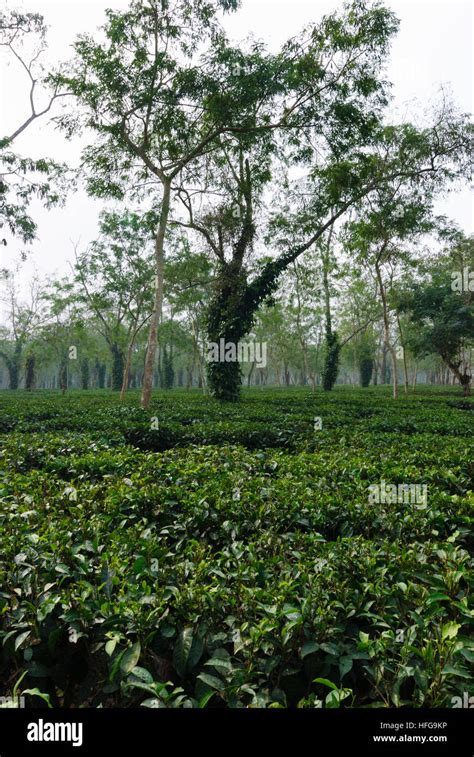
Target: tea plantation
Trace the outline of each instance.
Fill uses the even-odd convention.
[[[473,401],[462,399],[458,390],[429,388],[394,403],[387,388],[353,389],[338,387],[329,395],[304,389],[249,390],[241,402],[227,406],[196,393],[177,390],[157,394],[148,413],[138,408],[138,394],[131,393],[123,404],[107,390],[60,394],[44,392],[3,392],[0,396],[0,695],[24,694],[30,706],[97,707],[334,707],[453,706],[453,698],[474,693],[469,687],[474,650],[469,589],[472,583],[473,433]],[[426,502],[400,497],[378,504],[371,501],[369,486],[382,483],[427,486]]]

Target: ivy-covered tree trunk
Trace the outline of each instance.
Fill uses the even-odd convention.
[[[339,367],[339,359],[341,346],[336,332],[332,332],[329,328],[326,333],[325,350],[325,357],[324,366],[322,372],[322,377],[323,389],[326,391],[331,391],[337,379]]]
[[[106,365],[97,359],[96,360],[95,368],[97,377],[97,388],[104,389],[105,385]]]
[[[209,344],[218,345],[219,360],[208,360],[207,365],[208,384],[213,395],[218,399],[226,401],[237,401],[240,395],[242,376],[240,364],[237,360],[233,361],[225,361],[225,352],[221,354],[220,346],[223,339],[223,345],[234,344],[236,349],[239,342],[250,331],[254,313],[246,308],[245,300],[243,296],[246,286],[245,275],[238,262],[222,263],[218,277],[215,291],[208,310],[207,321],[207,332]]]
[[[13,390],[17,390],[19,385],[19,376],[20,370],[19,360],[14,360],[7,362],[7,368],[9,376],[9,389]]]
[[[89,389],[90,379],[90,373],[89,360],[86,356],[81,362],[81,389]]]
[[[22,347],[21,343],[17,342],[12,356],[2,351],[0,353],[4,360],[7,368],[9,379],[9,390],[17,390],[19,385],[21,359]]]
[[[35,386],[35,355],[31,354],[26,357],[25,374],[25,390],[31,391]]]
[[[322,372],[322,377],[323,389],[326,391],[331,391],[337,379],[339,365],[340,345],[337,333],[332,331],[332,322],[329,279],[330,253],[331,235],[330,233],[327,245],[323,253],[323,285],[325,301],[325,343],[324,364]]]
[[[114,391],[120,391],[122,386],[124,370],[124,356],[123,351],[117,343],[113,343],[110,347],[112,358],[112,365],[111,388]]]

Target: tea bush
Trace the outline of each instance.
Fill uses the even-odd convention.
[[[469,634],[473,614],[469,591],[472,584],[473,431],[471,404],[450,391],[429,390],[394,404],[384,389],[354,390],[338,387],[330,396],[305,390],[250,390],[239,404],[226,407],[196,393],[178,391],[158,394],[148,415],[138,408],[135,394],[122,406],[114,394],[80,391],[64,397],[49,393],[0,394],[0,544],[0,695],[8,695],[20,680],[20,690],[33,690],[31,704],[74,706],[226,707],[451,706],[451,699],[468,691],[474,650]],[[427,485],[427,501],[372,503],[368,487],[381,482]],[[322,430],[315,430],[314,417],[322,418]]]

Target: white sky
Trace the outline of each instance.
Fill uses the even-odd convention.
[[[387,78],[394,83],[395,106],[409,118],[415,99],[423,103],[434,100],[440,84],[448,85],[458,106],[465,112],[472,112],[473,74],[472,58],[473,18],[472,3],[461,0],[442,1],[434,0],[386,0],[386,4],[394,10],[401,21],[400,31],[393,44]],[[29,258],[24,270],[24,284],[35,267],[41,274],[66,273],[69,269],[67,261],[72,259],[72,240],[84,246],[96,236],[98,214],[104,204],[79,193],[70,195],[65,207],[46,212],[38,203],[32,204],[32,213],[38,224],[38,240],[26,247],[17,240],[9,240],[8,247],[0,247],[0,267],[10,267],[23,249],[27,249]],[[243,0],[242,8],[235,14],[225,15],[223,24],[232,40],[243,39],[250,33],[264,40],[270,49],[275,50],[287,38],[297,33],[310,21],[317,21],[323,14],[341,6],[342,2],[313,0]],[[47,63],[69,58],[72,52],[70,47],[78,33],[94,31],[103,21],[105,7],[119,8],[127,5],[126,0],[49,0],[19,0],[6,5],[41,13],[49,27],[49,49],[43,60]],[[0,134],[6,134],[17,126],[28,112],[28,81],[19,64],[0,55]],[[14,151],[33,157],[49,156],[73,165],[78,163],[81,143],[78,139],[70,143],[43,118],[27,130],[15,142]],[[436,210],[455,220],[467,231],[472,231],[472,204],[468,189],[440,201]]]

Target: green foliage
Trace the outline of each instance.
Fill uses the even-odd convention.
[[[10,387],[17,390],[26,355],[25,391],[0,395],[0,695],[19,691],[49,707],[447,707],[469,684],[472,560],[472,402],[457,400],[453,389],[422,391],[391,405],[384,390],[369,387],[381,323],[377,297],[382,298],[385,347],[397,369],[389,315],[396,305],[410,315],[397,321],[415,356],[438,353],[465,388],[471,384],[469,354],[473,343],[472,289],[460,295],[446,277],[452,260],[463,259],[473,250],[462,238],[450,259],[427,269],[420,265],[414,278],[413,244],[443,225],[433,217],[435,202],[450,183],[466,176],[471,129],[446,97],[432,118],[432,127],[386,123],[389,86],[382,76],[391,40],[399,25],[393,12],[374,1],[354,0],[292,38],[274,55],[259,41],[231,45],[219,24],[221,13],[236,10],[240,0],[134,0],[124,10],[107,10],[100,37],[80,35],[72,62],[47,80],[54,87],[47,113],[62,86],[76,99],[56,120],[69,138],[80,131],[93,135],[81,158],[88,193],[102,199],[138,201],[143,212],[127,210],[102,213],[99,238],[76,256],[73,279],[53,282],[37,300],[49,305],[48,315],[19,303],[12,282],[9,327],[1,329],[1,356],[9,373]],[[203,382],[204,330],[209,341],[237,343],[252,331],[272,334],[272,358],[312,376],[314,391],[241,391],[242,370],[238,362],[209,362],[208,379],[211,396],[173,391],[175,367],[183,373],[182,351]],[[58,202],[62,166],[12,153],[12,142],[40,113],[34,111],[35,77],[29,67],[32,115],[13,134],[0,139],[0,225],[30,242],[36,234],[28,203],[37,196],[48,206]],[[104,353],[109,352],[110,388],[119,390],[124,379],[125,355],[135,381],[144,345],[139,331],[150,324],[141,401],[131,391],[122,404],[115,394],[90,390],[90,360],[101,389],[105,383]],[[54,355],[62,394],[78,377],[84,390],[63,395],[34,391],[37,341]],[[43,46],[45,29],[41,15],[0,12],[0,45],[10,46],[17,37],[36,36]],[[384,482],[428,487],[428,502],[389,501],[374,505],[369,488]],[[342,347],[359,367],[364,392],[335,387]],[[162,359],[161,388],[149,406],[157,331]],[[333,331],[330,299],[345,276],[348,308],[339,308]],[[326,337],[321,392],[317,386],[320,336],[325,315]],[[296,282],[277,304],[275,295],[281,275]],[[398,297],[399,272],[408,281],[408,294]],[[295,263],[312,249],[320,260]],[[371,265],[377,274],[375,291],[370,286]],[[298,357],[294,359],[291,337],[297,335]],[[340,262],[330,245],[342,244]]]
[[[12,151],[11,147],[15,140],[33,121],[45,115],[59,94],[57,90],[50,94],[50,103],[43,108],[38,108],[35,102],[35,87],[40,84],[44,84],[41,68],[38,64],[38,59],[46,45],[46,25],[42,16],[37,13],[26,13],[16,10],[0,10],[0,48],[11,55],[13,62],[21,64],[28,73],[31,80],[29,95],[32,113],[9,134],[0,133],[0,228],[8,229],[11,235],[20,237],[24,242],[31,242],[35,237],[37,227],[35,221],[29,214],[29,206],[34,198],[39,198],[48,209],[61,202],[67,189],[65,180],[66,167],[50,159],[44,158],[34,159],[23,157]],[[29,60],[25,48],[30,50],[31,60]],[[7,239],[1,239],[0,242],[7,244]]]
[[[416,355],[423,356],[434,352],[440,355],[443,360],[456,375],[464,389],[465,394],[469,393],[472,378],[468,354],[474,343],[474,294],[468,280],[464,281],[465,291],[459,291],[453,287],[453,277],[463,276],[474,260],[474,246],[472,239],[467,241],[467,259],[463,259],[464,268],[456,264],[454,259],[450,260],[443,257],[427,266],[425,281],[411,281],[399,297],[398,305],[400,310],[409,314],[410,322],[414,327],[410,334],[410,346]]]
[[[418,328],[418,338],[413,340],[413,345],[418,354],[429,354],[436,350],[440,355],[454,361],[459,354],[464,339],[474,339],[474,312],[473,308],[474,298],[470,296],[463,298],[457,293],[452,291],[449,280],[434,282],[429,286],[414,285],[413,290],[405,302],[410,311],[412,320]]]
[[[431,390],[393,406],[384,390],[350,391],[336,387],[333,393],[312,396],[309,390],[248,392],[241,403],[228,406],[193,393],[159,393],[148,413],[193,434],[184,446],[158,454],[126,444],[124,437],[132,427],[144,436],[148,414],[131,404],[121,405],[117,396],[94,392],[61,395],[32,393],[19,399],[11,393],[0,396],[0,427],[3,431],[0,476],[2,547],[0,558],[0,680],[22,682],[27,697],[46,691],[53,706],[240,707],[448,706],[468,688],[467,672],[473,652],[469,634],[469,589],[472,584],[472,402],[454,408],[455,392]],[[428,506],[368,503],[368,485],[382,480],[426,483],[429,490]],[[288,445],[269,450],[263,436],[253,450],[245,449],[246,434],[257,428],[286,432]],[[313,431],[314,414],[324,417],[323,430]]]

